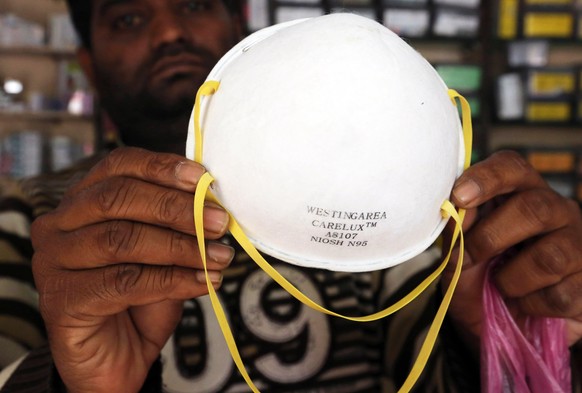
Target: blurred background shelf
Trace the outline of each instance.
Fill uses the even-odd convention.
[[[37,121],[64,122],[72,121],[87,122],[94,122],[95,120],[92,114],[79,115],[64,111],[51,111],[47,110],[43,111],[34,111],[26,110],[28,111],[13,112],[0,111],[0,120],[5,120],[9,121],[14,120]]]
[[[55,48],[48,46],[5,46],[0,46],[0,56],[47,56],[59,58],[73,58],[75,55],[75,49],[59,48]]]
[[[63,0],[0,0],[0,177],[18,178],[58,170],[93,152],[101,139],[97,113],[95,109],[91,90],[76,61],[77,38],[74,32]]]

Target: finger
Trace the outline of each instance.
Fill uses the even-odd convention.
[[[61,204],[55,213],[59,219],[57,223],[59,229],[63,231],[71,231],[84,226],[108,220],[129,220],[167,227],[189,234],[195,234],[195,229],[193,223],[193,193],[160,186],[140,180],[117,177],[107,179],[80,192],[68,203]],[[216,238],[221,236],[225,233],[228,222],[228,216],[226,212],[216,205],[208,203],[204,210],[204,222],[206,235],[210,238]]]
[[[203,268],[197,241],[195,236],[190,235],[160,227],[127,221],[109,221],[85,227],[73,232],[64,233],[53,240],[44,241],[42,251],[46,255],[59,255],[58,263],[60,268],[73,270],[94,268],[118,263],[133,262],[160,265],[175,265],[200,269]],[[226,268],[234,256],[234,248],[218,242],[206,242],[206,254],[209,269],[218,270]]]
[[[101,161],[94,166],[87,176],[67,191],[65,198],[74,195],[84,189],[111,177],[129,177],[186,191],[193,191],[200,177],[205,171],[204,167],[199,164],[178,155],[166,153],[156,153],[143,149],[131,147],[123,147],[114,150]]]
[[[493,154],[489,158],[470,167],[462,174],[456,182],[452,192],[453,202],[458,206],[464,208],[476,207],[497,196],[519,191],[537,188],[549,188],[541,176],[528,164],[524,158],[515,152],[504,151]]]
[[[558,283],[517,299],[518,305],[521,311],[528,315],[552,317],[573,318],[582,315],[582,273],[576,273],[565,278]]]
[[[508,262],[501,265],[495,276],[497,287],[504,296],[513,298],[525,296],[536,291],[559,283],[566,277],[578,272],[582,269],[582,245],[577,237],[580,237],[579,231],[569,227],[560,229],[545,236],[522,250]]]
[[[505,203],[480,220],[466,235],[466,249],[473,261],[478,262],[487,261],[513,246],[527,239],[555,230],[564,226],[568,223],[570,210],[564,202],[564,198],[549,189],[535,189],[518,193],[507,199]]]
[[[35,277],[58,273],[58,279],[40,279],[39,291],[43,299],[41,306],[43,315],[49,324],[86,326],[94,323],[94,318],[115,315],[134,306],[142,306],[170,300],[184,300],[205,295],[208,291],[203,271],[173,266],[152,266],[137,264],[125,264],[81,271],[51,270],[47,273],[45,264],[35,262]],[[215,289],[221,285],[222,275],[219,271],[209,271],[210,278]],[[59,303],[62,307],[53,307]]]

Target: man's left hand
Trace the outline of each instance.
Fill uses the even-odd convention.
[[[503,255],[504,260],[495,273],[494,280],[517,322],[529,315],[567,318],[568,340],[570,346],[582,338],[582,215],[578,203],[555,193],[524,158],[514,152],[505,151],[497,153],[467,169],[454,186],[452,199],[457,207],[468,209],[463,227],[465,235],[465,250],[463,271],[448,312],[463,337],[478,354],[481,329],[483,281],[487,266],[496,256]],[[443,291],[447,288],[454,270],[454,263],[449,263],[443,275]],[[454,255],[450,262],[457,261]]]

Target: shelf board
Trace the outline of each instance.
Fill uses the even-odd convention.
[[[488,145],[490,151],[494,151],[501,148],[518,146],[523,148],[544,146],[548,148],[569,147],[582,147],[582,126],[565,126],[537,125],[525,124],[519,125],[492,125],[488,130]]]
[[[33,121],[94,121],[94,115],[77,115],[62,111],[18,111],[12,112],[0,110],[0,120],[7,119]]]
[[[548,121],[538,122],[522,120],[507,120],[509,121],[497,120],[499,121],[494,121],[489,125],[493,129],[545,129],[572,130],[572,132],[582,132],[582,122],[576,121],[553,121],[555,122]]]
[[[549,36],[545,37],[524,37],[519,35],[512,38],[507,38],[493,37],[492,40],[497,43],[506,44],[515,41],[535,42],[542,41],[547,41],[553,45],[578,46],[582,44],[582,37],[573,36],[571,37],[553,37]]]
[[[73,57],[76,53],[75,49],[54,48],[47,46],[0,46],[0,55],[29,56],[43,56],[66,57]]]

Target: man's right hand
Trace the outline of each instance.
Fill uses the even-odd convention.
[[[120,148],[95,166],[87,176],[67,192],[57,210],[40,217],[32,225],[32,239],[34,248],[33,271],[40,298],[40,308],[47,327],[53,357],[62,379],[70,392],[131,392],[140,390],[150,368],[180,319],[183,300],[207,294],[207,287],[196,241],[193,220],[193,199],[195,187],[204,170],[202,166],[177,155],[154,153],[134,148]],[[235,252],[221,243],[209,241],[207,245],[208,263],[214,287],[220,286],[222,269],[227,268]],[[216,240],[225,234],[229,219],[225,211],[214,205],[207,205],[204,210],[205,238]]]

